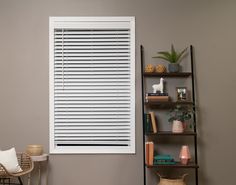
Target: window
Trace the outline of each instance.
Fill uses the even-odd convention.
[[[135,24],[134,17],[50,17],[50,153],[135,153]]]

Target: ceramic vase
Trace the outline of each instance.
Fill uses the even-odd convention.
[[[175,133],[183,133],[184,131],[184,127],[183,122],[178,120],[174,120],[172,124],[172,132]]]
[[[187,165],[189,161],[191,158],[189,147],[187,145],[183,145],[181,148],[181,150],[179,156],[181,164],[186,165]]]

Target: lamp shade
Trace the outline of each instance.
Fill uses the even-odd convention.
[[[181,148],[181,150],[179,156],[181,164],[187,165],[188,163],[191,158],[191,156],[189,148],[187,145],[183,145]]]

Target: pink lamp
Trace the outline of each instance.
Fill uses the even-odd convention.
[[[189,152],[189,147],[187,145],[183,145],[181,148],[181,150],[179,156],[181,164],[186,165],[187,165],[190,159],[191,159],[190,150]]]

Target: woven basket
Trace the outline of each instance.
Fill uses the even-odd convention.
[[[157,172],[157,174],[160,178],[160,183],[159,181],[158,185],[186,185],[186,182],[185,184],[184,179],[187,175],[188,174],[184,174],[181,178],[177,179],[170,179],[164,178],[159,174]]]

